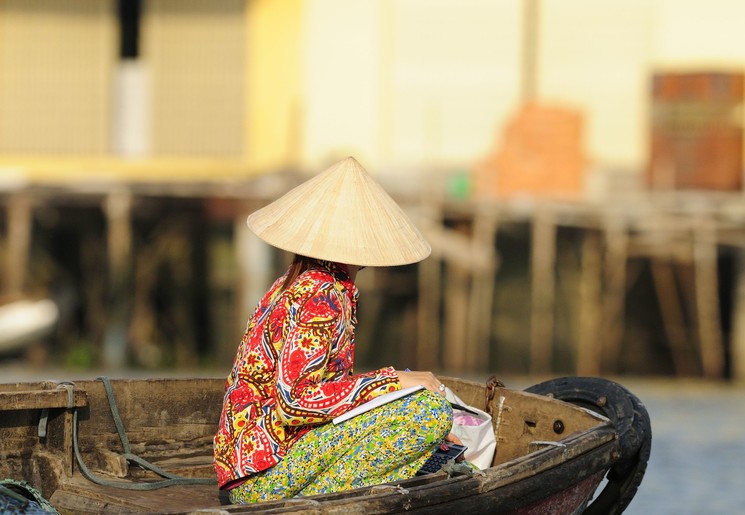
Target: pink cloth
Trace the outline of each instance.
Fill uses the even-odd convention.
[[[483,421],[476,417],[472,415],[464,413],[455,412],[453,416],[453,423],[458,425],[467,426],[477,426],[483,423]]]

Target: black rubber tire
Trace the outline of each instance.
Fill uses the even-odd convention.
[[[609,418],[618,431],[621,456],[609,471],[606,477],[607,481],[603,489],[582,513],[589,515],[613,515],[622,513],[633,499],[644,476],[651,451],[652,432],[650,419],[647,410],[639,399],[624,387],[617,383],[606,379],[590,377],[565,377],[547,381],[527,388],[526,392],[551,396],[557,399],[583,407]]]

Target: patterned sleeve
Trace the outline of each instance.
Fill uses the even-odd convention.
[[[394,369],[390,367],[363,374],[349,375],[324,381],[324,373],[334,341],[350,336],[344,333],[349,330],[343,311],[342,293],[333,288],[333,284],[327,284],[319,288],[290,308],[287,336],[278,360],[277,387],[277,407],[280,418],[287,425],[304,425],[324,422],[380,395],[400,389],[400,385]]]

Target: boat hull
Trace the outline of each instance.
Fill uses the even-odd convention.
[[[100,381],[79,381],[72,387],[50,382],[0,386],[0,476],[25,480],[40,490],[60,512],[158,513],[188,513],[198,510],[234,513],[264,512],[337,514],[412,513],[493,513],[500,514],[581,513],[607,473],[622,456],[622,443],[615,424],[606,417],[553,398],[504,388],[490,389],[479,383],[441,377],[468,404],[488,409],[493,415],[497,449],[493,466],[475,474],[450,477],[444,471],[395,483],[329,494],[241,506],[227,506],[225,497],[214,485],[190,485],[135,492],[118,488],[130,484],[154,483],[163,479],[134,465],[122,456],[122,445],[104,387]],[[190,477],[214,477],[211,461],[212,438],[219,418],[224,382],[220,379],[112,380],[112,393],[132,452],[172,473]],[[48,419],[45,438],[39,436],[40,420],[46,407]],[[97,484],[84,475],[86,469],[105,484]],[[74,458],[76,445],[80,457]]]

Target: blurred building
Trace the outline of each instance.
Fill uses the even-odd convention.
[[[111,349],[111,363],[121,362],[128,341],[140,342],[136,355],[161,357],[148,341],[159,338],[189,341],[186,362],[208,355],[219,345],[224,359],[276,257],[258,251],[243,226],[244,214],[298,178],[350,153],[355,155],[415,211],[431,217],[438,258],[445,268],[429,271],[465,284],[494,283],[494,236],[498,223],[546,224],[550,231],[632,232],[650,240],[645,223],[658,220],[661,204],[631,204],[627,192],[645,202],[656,187],[726,191],[727,199],[704,197],[668,200],[661,210],[679,221],[671,238],[688,240],[702,204],[715,225],[714,248],[720,245],[722,211],[726,211],[728,246],[741,247],[742,91],[713,107],[704,94],[694,102],[658,93],[664,77],[701,75],[741,80],[745,62],[740,23],[745,5],[737,0],[632,0],[604,4],[587,0],[285,0],[0,0],[0,186],[4,189],[4,292],[15,294],[72,284],[76,314],[68,317],[92,344]],[[685,160],[689,141],[680,147],[680,113],[690,113],[692,105],[701,129],[703,156]],[[706,167],[693,182],[667,180],[689,172],[693,161],[707,164],[725,152],[727,181],[708,181]],[[483,341],[458,367],[486,362],[478,356],[495,339],[488,309],[484,320],[470,323]],[[572,204],[536,209],[536,201],[566,200],[565,189]],[[474,186],[490,204],[488,213],[471,201]],[[462,264],[487,271],[485,276],[460,274]],[[506,190],[516,193],[517,203],[494,201]],[[664,232],[653,236],[656,247],[670,248]],[[618,283],[609,272],[598,289]],[[460,321],[443,332],[458,335]],[[160,319],[142,307],[159,308]],[[571,348],[569,362],[583,352]],[[541,245],[553,247],[550,235]]]
[[[586,115],[585,142],[590,167],[640,172],[648,160],[652,74],[667,70],[739,71],[745,64],[745,50],[739,42],[739,20],[745,9],[738,1],[718,0],[704,5],[694,0],[637,0],[603,6],[586,0],[476,0],[465,6],[453,0],[354,1],[336,0],[102,0],[4,0],[0,5],[0,107],[0,152],[1,156],[62,157],[215,158],[243,163],[253,171],[300,166],[311,169],[342,153],[355,153],[374,170],[403,170],[434,164],[464,168],[487,153],[526,98],[573,108]]]

